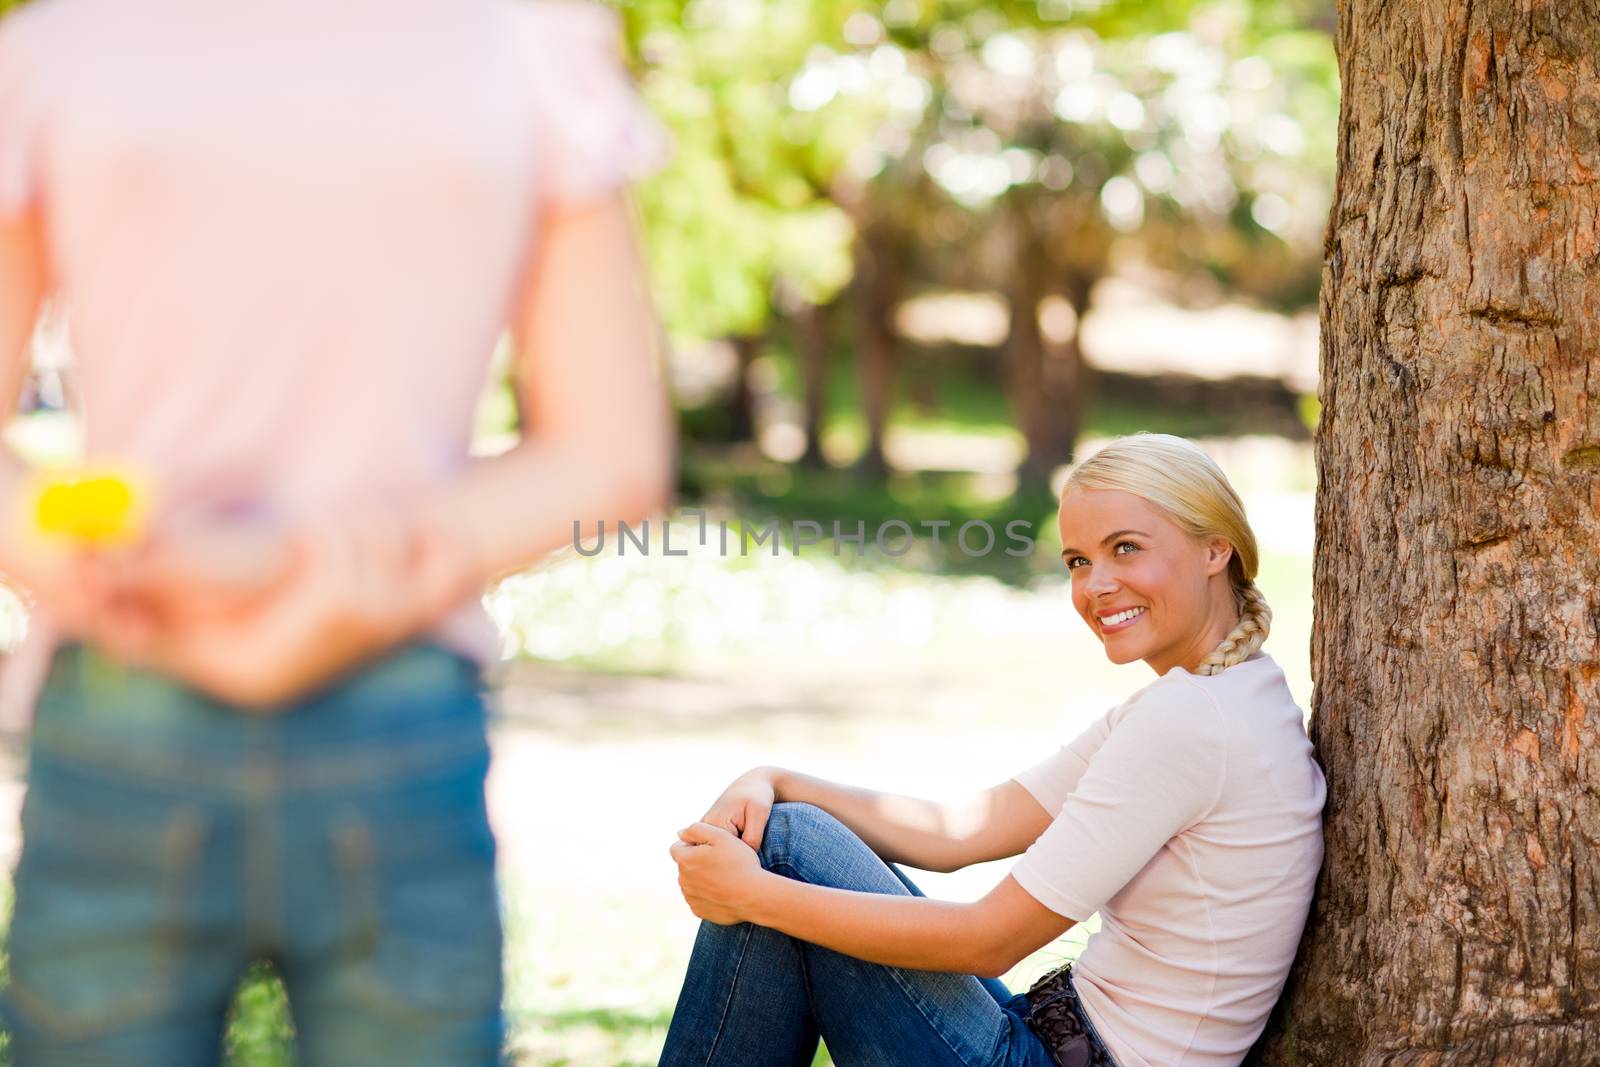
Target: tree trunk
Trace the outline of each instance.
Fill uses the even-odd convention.
[[[1008,327],[1002,354],[1002,371],[1013,418],[1024,439],[1025,454],[1018,475],[1022,490],[1036,490],[1047,481],[1050,465],[1041,454],[1038,437],[1039,428],[1049,415],[1049,405],[1043,393],[1045,345],[1039,321],[1039,306],[1048,286],[1048,278],[1038,276],[1037,265],[1023,259],[1015,264],[1007,297]]]
[[[1282,1012],[1261,1043],[1259,1062],[1277,1065],[1562,1065],[1600,1064],[1600,766],[1594,756],[1600,701],[1600,281],[1600,6],[1593,0],[1429,0],[1412,4],[1351,0],[1339,6],[1338,43],[1343,90],[1337,190],[1329,226],[1323,292],[1313,672],[1317,681],[1311,732],[1327,772],[1326,857],[1311,918]]]
[[[727,339],[737,357],[734,379],[726,401],[728,439],[734,442],[752,441],[755,434],[754,396],[750,380],[750,372],[752,365],[766,343],[765,336],[739,335]]]
[[[804,430],[806,437],[806,449],[799,462],[805,467],[820,468],[827,464],[821,448],[821,439],[827,403],[828,372],[831,360],[833,316],[834,306],[806,304],[791,316],[793,334],[802,380]]]
[[[1045,391],[1054,404],[1054,416],[1049,423],[1052,431],[1042,444],[1057,466],[1072,462],[1075,457],[1077,440],[1082,430],[1084,412],[1088,410],[1094,386],[1092,371],[1084,357],[1081,345],[1081,325],[1089,309],[1095,279],[1070,275],[1057,288],[1057,292],[1069,305],[1074,313],[1071,334],[1059,342],[1051,342],[1047,345],[1044,377]]]
[[[1005,383],[1013,415],[1026,443],[1026,453],[1019,474],[1019,489],[1025,492],[1048,490],[1051,472],[1072,459],[1081,421],[1082,389],[1087,379],[1076,321],[1071,336],[1061,343],[1048,340],[1040,327],[1040,306],[1045,296],[1058,291],[1072,304],[1079,323],[1087,307],[1090,282],[1073,278],[1064,288],[1047,259],[1026,240],[1013,267],[1009,297],[1009,326],[1003,357]]]
[[[883,445],[894,399],[894,389],[899,360],[899,338],[893,321],[904,281],[898,236],[883,226],[863,226],[858,234],[856,281],[858,324],[860,332],[859,372],[868,440],[864,451],[857,463],[857,469],[870,477],[881,477],[889,471]]]

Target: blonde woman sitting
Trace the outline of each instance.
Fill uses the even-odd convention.
[[[821,1038],[840,1067],[1095,1067],[1235,1067],[1257,1039],[1282,988],[1299,942],[1322,857],[1323,778],[1282,671],[1262,649],[1272,614],[1256,585],[1257,547],[1239,499],[1216,464],[1188,440],[1142,433],[1114,442],[1072,470],[1061,500],[1059,526],[1074,606],[1116,664],[1142,660],[1158,675],[1056,753],[973,798],[943,803],[884,794],[766,766],[739,777],[671,849],[685,899],[702,922],[661,1061],[662,1067],[807,1067]],[[895,864],[942,872],[1021,854],[995,889],[973,904],[926,899]],[[1076,961],[1015,996],[997,978],[1098,911],[1103,921]]]

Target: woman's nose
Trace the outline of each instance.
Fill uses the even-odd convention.
[[[1092,569],[1085,585],[1085,590],[1091,599],[1108,595],[1116,591],[1118,584],[1112,575],[1103,569]]]

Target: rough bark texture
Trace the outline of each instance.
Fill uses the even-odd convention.
[[[1338,181],[1328,234],[1322,301],[1322,422],[1319,426],[1313,736],[1327,772],[1326,863],[1283,1013],[1260,1047],[1260,1063],[1311,1065],[1576,1065],[1600,1063],[1600,768],[1595,752],[1600,691],[1600,192],[1600,4],[1593,0],[1349,0],[1339,6],[1338,44],[1343,88]]]

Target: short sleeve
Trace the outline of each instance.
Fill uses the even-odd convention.
[[[1023,888],[1052,911],[1078,921],[1086,919],[1120,891],[1171,839],[1207,815],[1220,797],[1227,761],[1220,713],[1210,695],[1181,681],[1147,688],[1111,728],[1050,826],[1014,865],[1011,874]]]
[[[38,118],[35,97],[37,90],[30,76],[31,46],[25,38],[27,12],[0,18],[0,220],[16,219],[31,207],[38,190],[37,165]]]
[[[1046,811],[1054,815],[1076,787],[1091,760],[1110,732],[1111,712],[1107,712],[1066,745],[1061,746],[1056,753],[1012,776]]]
[[[533,61],[542,159],[540,168],[546,202],[557,204],[578,203],[601,198],[657,168],[668,154],[669,140],[664,128],[644,103],[623,65],[621,23],[615,12],[587,0],[536,0],[527,7],[537,55]]]

